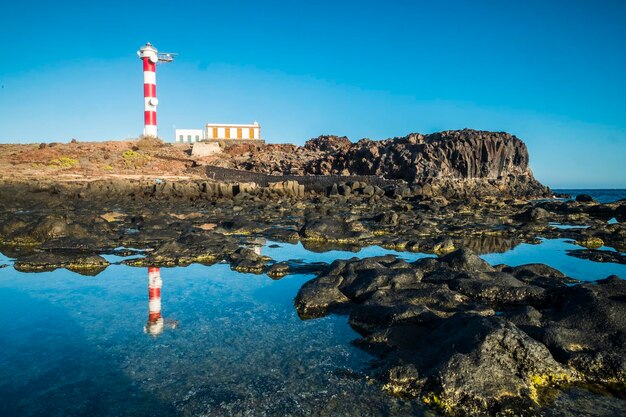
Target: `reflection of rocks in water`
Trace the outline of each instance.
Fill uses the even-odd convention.
[[[257,255],[262,256],[262,251],[263,247],[266,243],[266,239],[261,237],[257,237],[257,238],[246,239],[245,244],[244,242],[245,247],[249,248],[250,249]]]
[[[163,266],[181,266],[188,265],[192,263],[200,263],[208,265],[213,264],[222,260],[230,253],[236,250],[239,246],[233,238],[229,236],[225,236],[211,232],[190,232],[182,234],[175,239],[159,240],[150,243],[157,248],[144,258],[124,261],[124,263],[134,266],[150,266],[154,265]]]
[[[295,260],[289,260],[291,261],[286,261],[275,263],[268,268],[266,274],[273,279],[279,279],[289,274],[298,275],[318,274],[328,269],[328,264],[324,262],[306,262]]]
[[[255,273],[259,274],[263,272],[270,258],[259,255],[252,249],[245,247],[241,247],[229,255],[229,260],[231,267],[235,270],[240,272]]]
[[[15,269],[21,272],[35,272],[52,271],[59,268],[64,268],[82,275],[95,276],[104,270],[110,263],[98,255],[57,253],[47,252],[40,252],[24,256],[20,256],[14,263]]]
[[[306,250],[317,253],[321,253],[331,251],[336,251],[357,252],[363,248],[359,245],[350,243],[330,242],[326,241],[302,240],[302,245]]]
[[[482,236],[478,237],[475,237],[463,239],[461,246],[470,249],[477,254],[498,253],[503,253],[514,248],[521,243],[521,240],[517,239],[508,238],[500,236]]]
[[[622,264],[626,264],[626,256],[619,252],[615,252],[606,250],[595,250],[588,249],[584,250],[568,250],[566,251],[569,256],[577,257],[577,258],[589,260],[595,262],[599,262],[603,263],[605,262]]]
[[[266,273],[270,278],[275,279],[279,279],[289,274],[292,270],[287,262],[280,262],[274,264],[269,267]]]
[[[157,336],[162,333],[166,326],[173,329],[177,327],[178,323],[177,321],[169,320],[165,320],[162,316],[161,294],[162,282],[160,274],[160,268],[154,267],[148,267],[148,284],[149,306],[149,313],[148,320],[144,329],[145,332],[153,336]]]

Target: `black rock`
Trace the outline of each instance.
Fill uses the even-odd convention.
[[[370,232],[366,231],[360,223],[355,221],[350,222],[342,218],[319,218],[307,220],[299,233],[302,238],[315,241],[323,241],[352,242],[364,238],[373,236]]]
[[[452,270],[455,271],[478,272],[489,272],[494,271],[492,266],[470,250],[466,248],[461,248],[440,258],[439,262],[444,264]]]
[[[350,301],[338,288],[342,281],[342,277],[338,275],[325,274],[304,284],[300,289],[294,301],[296,309],[300,318],[307,319],[321,317],[331,312],[345,310],[349,305]]]
[[[544,387],[586,381],[592,383],[611,384],[612,389],[624,385],[626,378],[626,284],[616,276],[599,282],[570,286],[575,281],[549,266],[538,264],[492,267],[468,249],[460,249],[441,258],[426,258],[410,264],[390,256],[334,262],[324,274],[304,284],[294,301],[301,318],[319,317],[333,311],[349,312],[351,326],[365,337],[356,343],[380,357],[381,377],[387,389],[397,394],[417,397],[448,415],[535,415]]]
[[[555,301],[549,308],[541,309],[541,318],[533,321],[518,317],[510,318],[533,337],[545,344],[559,361],[565,363],[580,373],[582,377],[591,382],[626,384],[626,282],[618,277],[612,276],[595,283],[586,283],[560,289],[555,295]]]
[[[502,272],[509,273],[518,279],[528,284],[547,289],[554,288],[561,288],[579,281],[567,276],[554,268],[544,264],[526,264],[513,267],[504,266]]]
[[[583,203],[591,202],[595,202],[595,199],[591,196],[587,194],[578,194],[575,199],[578,202],[585,202]]]
[[[410,324],[395,325],[384,331],[370,336],[367,341],[373,346],[382,343],[394,350],[386,356],[387,379],[386,388],[395,393],[409,395],[419,395],[423,401],[447,414],[456,416],[531,415],[538,399],[538,388],[553,383],[575,380],[574,375],[554,359],[546,347],[530,337],[506,319],[496,316],[483,317],[472,314],[459,313],[445,320],[439,320],[438,325],[433,328]]]
[[[472,313],[486,316],[496,314],[492,309],[473,301],[469,298],[444,286],[430,283],[417,282],[410,285],[410,287],[401,289],[395,288],[381,289],[372,294],[367,300],[354,306],[350,313],[350,325],[363,334],[371,333],[396,324],[409,323],[432,327],[438,323],[440,319],[449,317],[458,312]]]
[[[528,209],[524,212],[516,216],[515,215],[515,219],[523,222],[547,222],[554,216],[550,212],[540,207],[533,207]]]
[[[448,287],[465,295],[472,299],[496,309],[502,310],[514,306],[531,304],[532,305],[541,304],[545,302],[547,296],[545,290],[537,286],[531,285],[519,280],[512,275],[502,272],[461,272],[452,279],[448,281]]]

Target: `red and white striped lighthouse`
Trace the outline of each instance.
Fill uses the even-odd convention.
[[[140,58],[143,62],[144,86],[144,128],[143,135],[157,137],[157,122],[156,113],[158,102],[156,95],[156,64],[159,60],[158,51],[148,41],[137,53]]]
[[[149,307],[149,314],[148,321],[145,328],[146,332],[154,336],[156,336],[163,332],[164,326],[164,320],[161,313],[161,296],[162,280],[160,274],[160,268],[156,267],[148,267],[148,285]]]

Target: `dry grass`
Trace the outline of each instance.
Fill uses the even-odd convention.
[[[58,171],[60,175],[80,175],[88,177],[98,177],[112,175],[138,174],[155,175],[181,175],[192,162],[187,163],[189,156],[183,148],[169,146],[157,138],[141,137],[137,139],[119,141],[66,143],[44,144],[0,144],[0,178],[38,177],[45,178],[49,176],[51,171]]]
[[[152,136],[142,136],[136,141],[136,145],[139,150],[153,150],[161,148],[165,146],[164,142],[160,139]]]

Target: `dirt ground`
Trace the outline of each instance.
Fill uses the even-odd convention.
[[[144,177],[175,178],[193,177],[198,175],[186,171],[194,165],[189,154],[189,146],[164,143],[157,139],[141,138],[136,140],[118,141],[27,144],[0,144],[0,179],[46,178],[54,177],[61,181],[66,181],[113,177],[140,178]]]
[[[133,140],[96,142],[45,143],[37,144],[0,144],[0,180],[32,178],[37,179],[54,178],[59,181],[80,181],[113,177],[179,179],[203,177],[201,169],[189,169],[201,165],[211,165],[229,168],[246,169],[246,164],[251,160],[271,162],[300,160],[303,156],[311,158],[314,153],[306,151],[301,147],[288,144],[257,145],[243,144],[224,147],[221,153],[201,158],[191,156],[191,144],[180,144],[166,143],[154,138],[141,138]]]

